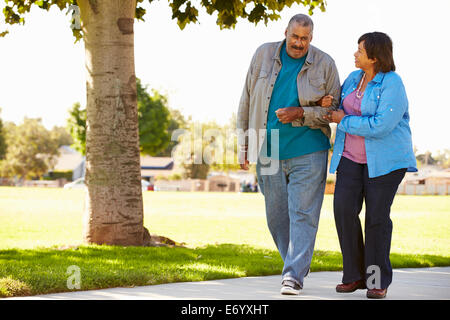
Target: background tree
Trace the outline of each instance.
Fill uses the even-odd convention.
[[[172,154],[175,160],[176,166],[181,169],[181,173],[184,178],[199,179],[206,179],[210,170],[223,171],[235,171],[240,169],[237,157],[236,115],[234,113],[228,123],[222,126],[213,121],[205,122],[190,122],[185,129],[183,134],[177,135],[177,144]]]
[[[441,168],[446,169],[450,168],[450,149],[445,149],[443,150],[439,150],[437,151],[435,156],[433,157],[435,158],[437,163]]]
[[[7,6],[2,10],[7,24],[25,23],[25,14],[34,6],[47,10],[55,4],[62,11],[75,4],[79,7],[81,19],[81,29],[74,28],[73,32],[77,40],[83,38],[85,44],[87,77],[86,183],[88,188],[85,207],[85,215],[84,240],[89,243],[120,245],[141,245],[148,240],[148,233],[143,226],[143,207],[141,186],[136,83],[134,57],[134,40],[133,31],[134,19],[143,20],[146,10],[141,6],[144,0],[124,0],[118,1],[100,0],[6,0]],[[203,7],[208,14],[217,14],[217,23],[221,29],[235,27],[238,18],[242,18],[256,24],[261,21],[266,22],[280,18],[278,12],[294,3],[306,5],[311,15],[316,6],[325,11],[324,0],[204,0],[194,3],[190,0],[169,0],[173,15],[182,30],[189,22],[197,22],[199,12],[198,7]],[[0,36],[5,36],[6,32],[0,32]],[[78,21],[73,22],[77,27]]]
[[[181,131],[175,136],[177,144],[172,153],[175,162],[175,166],[179,169],[183,178],[188,179],[206,179],[208,173],[210,168],[211,162],[207,161],[203,158],[206,146],[214,142],[213,139],[207,139],[204,133],[208,130],[218,129],[218,125],[214,122],[205,123],[197,122],[190,122],[187,127]]]
[[[10,122],[6,123],[6,142],[8,146],[5,159],[1,163],[1,175],[7,177],[12,177],[17,176],[20,180],[29,179],[41,176],[54,166],[58,155],[58,145],[57,140],[53,139],[50,133],[43,125],[40,119],[33,119],[25,118],[23,123],[19,125]]]
[[[137,80],[137,99],[139,130],[139,137],[140,153],[154,156],[166,148],[169,144],[171,136],[169,131],[170,121],[170,113],[166,96],[162,95],[157,91],[153,89],[151,91],[151,96],[148,92],[148,86],[143,87],[139,78]]]
[[[84,157],[86,154],[86,109],[81,109],[80,103],[76,102],[69,111],[69,116],[67,120],[67,128],[72,138],[73,142],[71,145],[74,149],[81,153]]]
[[[67,128],[60,126],[54,126],[50,131],[50,135],[53,140],[55,140],[59,148],[60,147],[66,145],[71,145],[75,142],[74,141],[72,137],[68,131]]]
[[[424,165],[435,165],[437,161],[432,157],[432,153],[430,151],[426,151],[425,153],[417,155],[416,158],[417,161]]]
[[[3,128],[3,123],[1,117],[0,119],[0,161],[4,159],[6,155],[7,146],[6,143],[5,132]],[[0,109],[0,115],[1,113],[1,107]]]
[[[156,156],[161,157],[171,157],[174,149],[178,142],[171,139],[172,135],[176,130],[181,129],[186,129],[191,121],[192,121],[190,116],[187,120],[180,111],[176,109],[169,108],[169,112],[170,114],[168,130],[170,141],[167,147],[163,150],[159,152]]]
[[[233,113],[227,123],[223,126],[218,128],[221,132],[223,136],[221,143],[221,147],[223,148],[224,152],[223,157],[223,161],[215,161],[211,166],[211,170],[227,172],[232,171],[237,171],[241,169],[238,160],[238,148],[236,130],[236,121],[237,117],[235,113]],[[255,165],[251,164],[249,167],[249,171],[256,174]]]
[[[143,87],[140,80],[137,78],[138,119],[139,125],[139,149],[141,153],[153,156],[166,149],[169,145],[171,137],[172,128],[180,126],[180,119],[184,119],[177,109],[170,111],[168,107],[167,97],[155,90],[151,90],[152,96],[148,92],[148,86]],[[67,127],[74,142],[72,146],[78,151],[84,155],[86,154],[86,109],[81,109],[80,103],[75,103],[69,111],[69,117],[67,120]],[[172,119],[172,114],[177,118]]]

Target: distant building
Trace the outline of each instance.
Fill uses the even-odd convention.
[[[57,171],[73,171],[72,180],[75,180],[83,176],[84,176],[84,161],[85,157],[77,151],[69,146],[62,146],[58,149],[59,155],[55,164],[55,166],[48,172]]]
[[[85,173],[85,157],[75,150],[68,146],[61,146],[59,149],[60,154],[54,167],[51,171],[73,171],[72,178],[73,181],[79,178],[84,177]],[[140,163],[141,161],[141,172],[142,178],[151,182],[154,182],[154,178],[158,176],[163,176],[167,177],[173,174],[174,162],[172,158],[168,157],[161,157],[141,156]]]
[[[414,195],[449,195],[450,187],[450,170],[439,170],[439,168],[431,166],[425,166],[427,167],[420,168],[419,172],[411,173],[406,173],[405,177],[399,186],[397,193],[399,194]]]
[[[142,178],[151,182],[154,183],[156,177],[160,176],[164,177],[168,177],[174,173],[174,162],[173,158],[167,157],[161,157],[141,156],[141,174]]]
[[[240,180],[224,175],[216,175],[209,178],[208,179],[208,191],[215,192],[236,192],[240,191]]]
[[[64,171],[73,170],[84,158],[80,153],[68,146],[61,146],[58,150],[60,155],[57,159],[57,160],[53,169],[53,171]]]
[[[163,180],[163,179],[155,181],[154,190],[157,191],[173,191],[196,192],[240,192],[240,181],[231,177],[222,175],[215,175],[210,177],[207,179],[193,179],[171,180]]]

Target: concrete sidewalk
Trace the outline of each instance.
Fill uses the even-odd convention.
[[[128,288],[120,288],[62,293],[10,299],[44,299],[59,300],[63,299],[104,300],[185,300],[194,300],[198,299],[207,300],[256,300],[303,299],[366,300],[366,290],[359,290],[348,294],[336,293],[335,287],[341,280],[342,272],[311,272],[305,280],[304,287],[299,296],[284,296],[279,293],[281,286],[281,276],[251,277],[209,281],[176,283]],[[386,300],[433,300],[450,299],[450,267],[439,267],[437,268],[403,269],[395,269],[392,283],[388,290]]]

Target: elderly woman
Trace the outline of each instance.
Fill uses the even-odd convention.
[[[329,111],[327,119],[338,124],[333,154],[330,166],[330,173],[337,171],[337,178],[334,199],[334,213],[336,226],[343,258],[343,283],[336,287],[336,292],[353,292],[358,289],[368,289],[367,298],[384,298],[392,281],[392,269],[389,258],[392,230],[392,222],[390,218],[390,209],[399,184],[407,171],[417,171],[415,157],[413,151],[409,121],[408,102],[404,86],[400,77],[395,71],[392,49],[392,41],[385,33],[374,32],[362,35],[358,41],[358,49],[354,54],[356,67],[360,69],[351,73],[342,85],[341,105],[337,111]],[[364,243],[359,216],[365,200],[365,239]]]

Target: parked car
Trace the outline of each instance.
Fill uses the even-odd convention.
[[[84,182],[84,178],[79,178],[72,182],[68,183],[63,186],[64,189],[70,189],[81,188],[85,188],[86,186]]]
[[[86,188],[85,181],[84,183],[84,178],[80,178],[70,183],[65,184],[63,187],[65,189],[71,189],[82,188]],[[141,183],[142,191],[153,191],[153,184],[145,180],[141,180]]]
[[[141,180],[142,187],[142,191],[154,191],[154,185],[151,183],[145,180]]]

